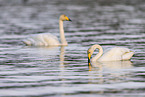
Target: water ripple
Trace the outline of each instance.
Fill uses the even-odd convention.
[[[0,1],[2,5],[0,11],[1,12],[0,19],[1,19],[0,24],[0,70],[0,96],[52,96],[56,97],[61,96],[74,97],[83,96],[87,97],[94,96],[104,97],[106,96],[111,97],[111,95],[116,96],[120,95],[124,96],[128,95],[133,97],[135,95],[144,95],[144,91],[145,85],[144,80],[145,70],[144,66],[145,62],[145,52],[144,48],[145,44],[144,34],[145,30],[144,26],[145,24],[144,15],[145,17],[144,7],[144,3],[138,3],[139,1],[134,0],[135,4],[128,4],[124,1],[116,3],[112,0],[107,3],[103,1],[96,1],[94,0],[90,1],[86,0],[82,2],[83,1],[78,0],[73,2],[69,0],[68,1],[64,0],[60,1],[57,0],[51,1],[46,0],[40,1],[29,0],[25,5],[13,1],[9,2],[9,4],[15,4],[13,5],[7,5],[6,1]],[[126,47],[130,49],[135,52],[135,53],[131,61],[108,63],[96,63],[92,68],[88,67],[87,58],[87,51],[89,47],[94,44],[100,44],[104,49],[113,47],[118,46],[122,47]],[[59,37],[58,20],[59,15],[64,13],[70,17],[74,21],[70,22],[64,22],[64,27],[66,38],[68,42],[69,46],[55,47],[31,47],[25,46],[22,42],[22,40],[32,34],[45,33],[49,32]]]

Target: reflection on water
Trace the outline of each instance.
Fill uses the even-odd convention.
[[[90,65],[92,65],[90,68],[92,71],[91,67],[94,68],[98,69],[96,68],[98,68],[99,72],[101,69],[101,72],[103,68],[103,71],[107,71],[105,70],[109,71],[107,70],[112,71],[120,71],[122,69],[128,69],[133,67],[131,61],[109,61],[107,62],[94,62]]]
[[[117,2],[114,0],[105,1],[107,0],[84,0],[82,3],[82,0],[73,1],[69,0],[29,0],[23,5],[20,0],[0,0],[0,20],[0,68],[0,96],[36,96],[73,97],[83,96],[90,97],[106,97],[119,96],[123,97],[127,95],[132,97],[138,95],[144,95],[145,81],[144,75],[145,71],[145,66],[144,68],[145,60],[145,48],[144,50],[145,42],[145,21],[144,2],[139,0],[126,1],[122,0]],[[132,57],[131,61],[100,62],[92,63],[93,66],[88,68],[87,61],[87,51],[89,47],[94,44],[99,44],[106,48],[118,46],[128,48],[135,52],[134,56]],[[72,23],[64,22],[65,28],[64,28],[66,39],[69,45],[64,47],[29,47],[24,45],[21,41],[26,37],[32,34],[46,33],[48,32],[59,37],[58,20],[60,14],[65,14],[72,19]]]
[[[117,82],[116,78],[121,81],[124,76],[124,78],[128,77],[128,74],[131,73],[127,71],[130,70],[132,67],[133,69],[132,63],[129,61],[111,61],[109,62],[93,62],[89,67],[89,71],[97,74],[100,79],[102,79],[101,82],[102,83],[103,83],[102,80],[105,80],[105,77],[111,78],[111,81],[107,79],[107,83],[114,83],[116,80]],[[115,78],[115,79],[113,82],[112,79],[113,79]]]
[[[128,81],[125,79],[130,79],[130,72],[129,70],[133,68],[132,63],[129,61],[112,61],[108,62],[93,62],[89,67],[89,71],[90,75],[89,73],[90,78],[89,79],[89,83],[87,84],[98,84],[98,88],[99,87],[103,90],[101,90],[97,93],[102,94],[106,92],[107,91],[102,88],[105,88],[111,89],[112,92],[118,91],[118,88],[115,88],[121,85],[117,84],[119,85],[115,85],[115,83],[123,83],[124,81]]]

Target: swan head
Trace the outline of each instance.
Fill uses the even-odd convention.
[[[88,63],[90,63],[90,60],[93,53],[96,48],[100,49],[99,50],[103,48],[99,45],[97,44],[96,44],[92,46],[88,49],[87,53],[88,55]],[[104,51],[100,52],[103,53],[103,52]]]
[[[63,14],[63,15],[60,16],[59,20],[66,21],[71,21],[71,19],[67,17],[67,16]]]

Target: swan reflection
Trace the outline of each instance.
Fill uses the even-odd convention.
[[[129,75],[129,71],[130,73],[129,69],[133,68],[131,61],[113,61],[111,62],[93,62],[93,63],[89,65],[89,73],[90,71],[89,77],[90,75],[89,83],[94,84],[94,83],[97,84],[103,84],[108,83],[106,84],[111,83],[109,84],[113,83],[125,81],[124,79],[131,77]]]
[[[60,51],[60,69],[64,70],[64,60],[65,48],[64,47],[66,46],[61,46]]]
[[[111,61],[107,62],[92,62],[91,65],[89,65],[90,72],[92,70],[101,70],[104,71],[102,70],[113,71],[118,71],[124,69],[128,69],[133,67],[131,61]]]

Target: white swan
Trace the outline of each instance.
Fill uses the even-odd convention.
[[[60,37],[61,43],[59,42],[57,37],[49,33],[45,34],[40,34],[34,35],[22,41],[27,45],[30,46],[34,45],[32,46],[53,46],[64,45],[68,45],[66,39],[65,38],[63,26],[63,21],[71,21],[67,16],[63,14],[64,15],[61,15],[59,19],[59,23]]]
[[[93,53],[95,49],[99,49],[99,53],[91,59],[92,63],[94,61],[113,61],[124,60],[128,60],[133,56],[134,52],[129,50],[128,48],[115,47],[109,50],[103,54],[103,50],[101,46],[96,44],[96,45],[91,46],[88,50],[87,52],[88,54],[88,63],[90,63],[90,60],[91,56]]]

